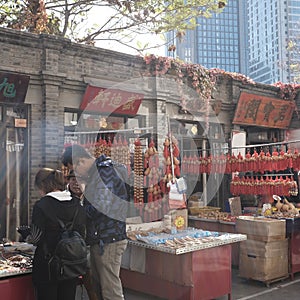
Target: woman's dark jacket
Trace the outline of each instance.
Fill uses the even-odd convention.
[[[71,200],[63,201],[57,199],[51,196],[45,196],[34,204],[32,216],[32,224],[40,230],[43,231],[41,237],[36,244],[37,246],[34,257],[32,275],[34,283],[49,281],[48,272],[48,263],[49,257],[54,250],[59,240],[61,229],[60,224],[56,221],[56,217],[63,221],[67,225],[72,223],[74,218],[74,226],[73,229],[77,231],[85,238],[85,224],[86,220],[84,208],[80,204],[77,198],[72,198]],[[75,219],[74,216],[77,209],[79,209]]]

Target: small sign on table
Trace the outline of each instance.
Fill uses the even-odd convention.
[[[229,202],[230,210],[232,216],[240,216],[242,213],[241,202],[240,197],[233,197],[228,199]]]

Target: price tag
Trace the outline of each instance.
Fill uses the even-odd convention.
[[[17,119],[13,120],[15,121],[15,127],[24,128],[28,127],[27,126],[27,120],[25,119]]]

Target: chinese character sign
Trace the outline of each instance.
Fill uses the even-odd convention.
[[[259,126],[273,128],[279,128],[283,129],[288,128],[295,108],[295,104],[293,101],[283,100],[279,100],[274,98],[263,96],[242,92],[239,99],[235,113],[233,124]]]
[[[28,87],[30,77],[29,76],[11,73],[6,73],[0,72],[0,102],[13,103],[24,103]]]
[[[80,107],[81,109],[89,111],[97,111],[102,112],[115,113],[125,115],[135,115],[138,110],[144,95],[137,93],[129,92],[121,90],[115,89],[107,89],[88,85],[84,95],[84,97]]]

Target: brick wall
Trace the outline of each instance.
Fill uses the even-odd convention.
[[[38,35],[7,29],[0,28],[0,71],[20,73],[30,75],[30,81],[25,103],[30,106],[30,123],[28,127],[30,139],[29,151],[30,155],[30,176],[31,180],[30,193],[30,198],[33,203],[39,196],[33,185],[35,175],[38,169],[45,166],[55,168],[60,167],[60,159],[63,148],[64,110],[65,105],[63,100],[73,95],[81,99],[84,93],[87,83],[91,78],[104,86],[126,81],[136,77],[140,77],[143,61],[138,57],[88,46],[79,45],[72,43],[67,39],[44,35]]]

